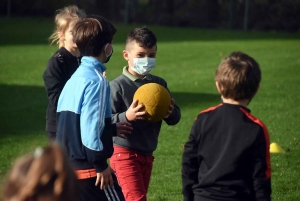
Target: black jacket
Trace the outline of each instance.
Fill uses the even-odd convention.
[[[194,123],[188,141],[185,145],[182,161],[182,177],[184,201],[194,201],[198,200],[205,201],[271,201],[271,184],[270,180],[271,174],[269,146],[269,137],[267,129],[261,121],[250,114],[250,110],[242,106],[227,104],[221,104],[215,107],[210,108],[200,113]]]
[[[52,132],[56,132],[56,110],[59,97],[62,90],[64,86],[69,79],[76,70],[80,64],[81,57],[77,57],[73,56],[70,52],[63,47],[61,47],[49,60],[45,71],[43,75],[44,83],[48,98],[49,101],[46,113],[46,131]]]

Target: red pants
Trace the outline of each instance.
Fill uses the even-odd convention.
[[[153,156],[146,156],[127,149],[116,146],[114,146],[114,152],[110,160],[110,166],[116,171],[116,175],[120,186],[121,186],[126,201],[147,201],[146,195],[148,190],[152,169],[154,158]]]

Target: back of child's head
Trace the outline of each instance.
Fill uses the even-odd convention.
[[[76,23],[73,30],[73,35],[74,41],[76,44],[80,52],[83,56],[92,56],[96,57],[99,56],[105,45],[109,43],[109,44],[112,43],[113,37],[117,30],[116,29],[112,23],[106,19],[100,16],[96,15],[91,15],[86,18]]]
[[[150,30],[146,27],[142,27],[144,28],[136,28],[131,31],[127,36],[126,43],[126,47],[125,47],[127,50],[130,49],[130,45],[133,41],[137,43],[140,47],[147,48],[151,48],[156,45],[157,41],[155,34]]]
[[[251,99],[256,93],[258,89],[261,79],[261,71],[259,65],[253,58],[246,54],[242,52],[232,52],[229,56],[223,59],[215,73],[215,80],[219,86],[221,95],[225,98],[236,100],[236,101],[246,99]]]
[[[86,15],[85,11],[80,9],[75,5],[71,5],[63,8],[56,11],[55,22],[56,28],[54,32],[50,37],[49,39],[50,39],[51,44],[55,43],[59,45],[59,47],[65,46],[64,45],[64,43],[61,39],[60,41],[59,33],[65,33],[69,26],[73,26],[77,21],[86,17]]]
[[[76,200],[78,188],[77,179],[75,174],[69,164],[66,157],[58,145],[52,144],[44,148],[37,148],[34,154],[29,154],[18,159],[13,166],[11,171],[8,176],[4,188],[4,201],[53,201]]]

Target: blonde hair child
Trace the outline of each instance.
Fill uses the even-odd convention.
[[[49,38],[51,44],[56,44],[60,47],[59,48],[64,46],[64,42],[61,37],[62,33],[63,35],[69,27],[70,26],[74,26],[75,23],[79,20],[85,17],[86,17],[86,15],[85,11],[80,9],[76,6],[74,5],[73,5],[59,9],[56,11],[55,22],[56,27],[54,31],[50,37]]]
[[[85,11],[81,10],[75,5],[71,5],[58,10],[57,10],[55,18],[55,22],[56,26],[55,30],[49,39],[50,39],[51,44],[56,44],[60,47],[49,60],[45,71],[43,76],[44,82],[45,87],[49,101],[48,106],[46,113],[46,129],[48,136],[50,140],[54,140],[56,135],[56,111],[58,99],[63,88],[68,79],[69,79],[76,70],[80,64],[81,60],[81,56],[76,44],[73,40],[72,30],[75,24],[82,19],[86,17]]]

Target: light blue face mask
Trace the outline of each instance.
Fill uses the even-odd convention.
[[[134,61],[133,67],[132,65],[131,69],[138,74],[142,75],[146,75],[147,74],[155,67],[156,63],[156,58],[144,57],[142,58],[133,58],[133,63]]]

